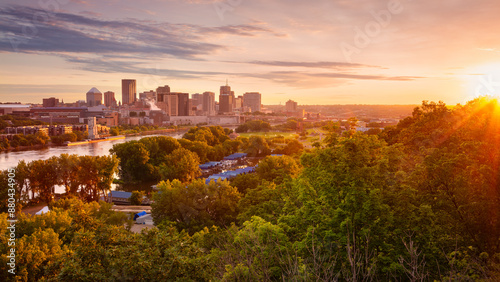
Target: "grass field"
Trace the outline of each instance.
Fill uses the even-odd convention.
[[[299,135],[293,132],[252,132],[250,133],[239,133],[240,136],[243,137],[257,136],[261,136],[265,138],[269,138],[273,137],[282,136],[285,138],[294,138]]]

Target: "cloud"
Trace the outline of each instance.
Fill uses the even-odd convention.
[[[283,61],[250,61],[249,64],[264,65],[268,66],[289,67],[297,67],[314,68],[337,69],[348,69],[357,68],[374,67],[379,68],[381,67],[368,65],[352,63],[338,62],[329,62],[325,61],[313,62],[305,62]]]
[[[148,57],[168,56],[187,59],[195,59],[201,56],[212,55],[220,51],[227,50],[227,46],[208,42],[215,36],[255,36],[259,34],[270,34],[274,36],[281,36],[280,33],[267,28],[250,24],[210,27],[188,24],[175,24],[164,22],[141,21],[136,19],[116,20],[102,20],[90,16],[59,12],[48,12],[44,10],[20,6],[10,6],[0,11],[0,51],[9,52],[15,51],[22,52],[54,52],[108,54],[139,54]]]
[[[273,72],[256,74],[246,74],[247,76],[252,77],[269,80],[278,83],[287,85],[291,87],[307,89],[335,86],[341,85],[353,80],[367,80],[390,81],[411,81],[422,78],[424,77],[408,76],[395,76],[373,75],[356,74],[336,72],[312,72],[290,71],[277,71]]]
[[[368,80],[391,81],[412,81],[424,77],[408,76],[398,76],[370,75],[340,72],[316,72],[294,71],[282,71],[260,72],[255,73],[235,72],[198,71],[171,69],[162,68],[159,63],[151,62],[145,67],[143,62],[132,58],[122,58],[110,56],[109,57],[91,58],[82,57],[67,55],[60,55],[68,61],[77,65],[79,69],[93,72],[112,73],[122,73],[161,76],[171,79],[206,79],[221,76],[233,76],[244,78],[254,78],[266,80],[291,87],[302,88],[318,88],[343,84],[351,80]]]
[[[219,75],[228,75],[230,74],[225,72],[203,71],[178,70],[161,68],[159,63],[151,62],[146,67],[142,66],[145,62],[138,60],[134,60],[138,58],[129,57],[132,60],[122,60],[121,58],[113,56],[94,58],[66,55],[59,55],[67,61],[76,65],[78,69],[94,72],[109,73],[120,73],[137,74],[157,76],[163,76],[171,78],[188,79],[196,79]]]

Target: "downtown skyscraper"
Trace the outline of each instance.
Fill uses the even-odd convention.
[[[234,91],[231,91],[231,89],[226,80],[226,85],[220,87],[219,104],[219,113],[222,114],[232,113],[233,111],[233,105],[235,97],[234,96]]]
[[[122,105],[131,104],[133,104],[136,100],[137,91],[136,88],[136,80],[134,79],[122,79]]]

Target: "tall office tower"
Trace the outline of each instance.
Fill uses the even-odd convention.
[[[221,86],[220,89],[220,94],[231,94],[231,87],[227,84],[227,80],[226,82],[226,85],[225,86]]]
[[[59,103],[59,99],[54,98],[56,97],[52,97],[50,98],[44,98],[43,101],[43,107],[57,107]]]
[[[226,83],[226,85],[220,87],[219,104],[219,113],[223,114],[226,113],[232,113],[233,111],[234,95],[234,91],[231,91],[231,87]]]
[[[157,99],[157,106],[169,115],[172,116],[189,116],[191,112],[190,105],[189,93],[170,92],[170,87],[168,86],[157,87],[156,93]]]
[[[286,112],[293,112],[297,111],[297,102],[291,101],[293,100],[288,100],[286,103]]]
[[[157,100],[157,96],[155,91],[151,90],[150,91],[146,91],[142,93],[139,93],[139,99],[142,100],[146,100],[155,101]]]
[[[197,94],[193,94],[191,95],[192,105],[194,107],[198,107],[198,106],[203,104],[203,95],[201,94],[195,93]]]
[[[94,87],[88,91],[86,95],[86,100],[88,108],[89,107],[94,107],[102,104],[102,93],[96,88]]]
[[[181,116],[189,116],[191,112],[190,109],[189,97],[189,93],[170,93],[177,95],[178,99],[178,115]]]
[[[168,95],[172,92],[170,92],[170,87],[167,85],[163,86],[161,86],[156,89],[156,92],[157,102],[165,102],[164,96],[167,95]]]
[[[216,110],[215,109],[215,93],[213,92],[204,92],[203,95],[203,104],[202,108],[206,115],[210,116],[215,115]]]
[[[219,96],[219,113],[223,114],[226,113],[232,113],[233,111],[233,96],[226,94],[222,94],[220,95]]]
[[[243,95],[243,106],[246,107],[250,108],[252,112],[256,112],[261,111],[261,94],[257,92],[248,92]]]
[[[134,79],[122,79],[122,105],[131,104],[133,104],[136,100],[137,91],[136,90],[136,80]]]
[[[107,107],[113,107],[117,106],[117,103],[115,97],[115,93],[111,91],[108,91],[104,93],[104,105]]]
[[[233,102],[234,109],[241,109],[243,106],[243,97],[244,96],[240,95],[234,99],[234,104]]]

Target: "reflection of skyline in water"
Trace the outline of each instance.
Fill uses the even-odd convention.
[[[156,136],[170,136],[177,139],[182,137],[182,133],[174,132],[174,133],[159,135],[152,135],[128,137],[125,139],[113,140],[74,146],[61,146],[44,148],[39,150],[13,151],[6,153],[7,152],[0,153],[0,170],[5,170],[17,166],[19,161],[23,160],[27,163],[36,160],[43,160],[48,159],[54,156],[58,156],[62,154],[69,154],[97,156],[109,155],[109,151],[114,145],[134,140],[138,140],[142,138]]]

